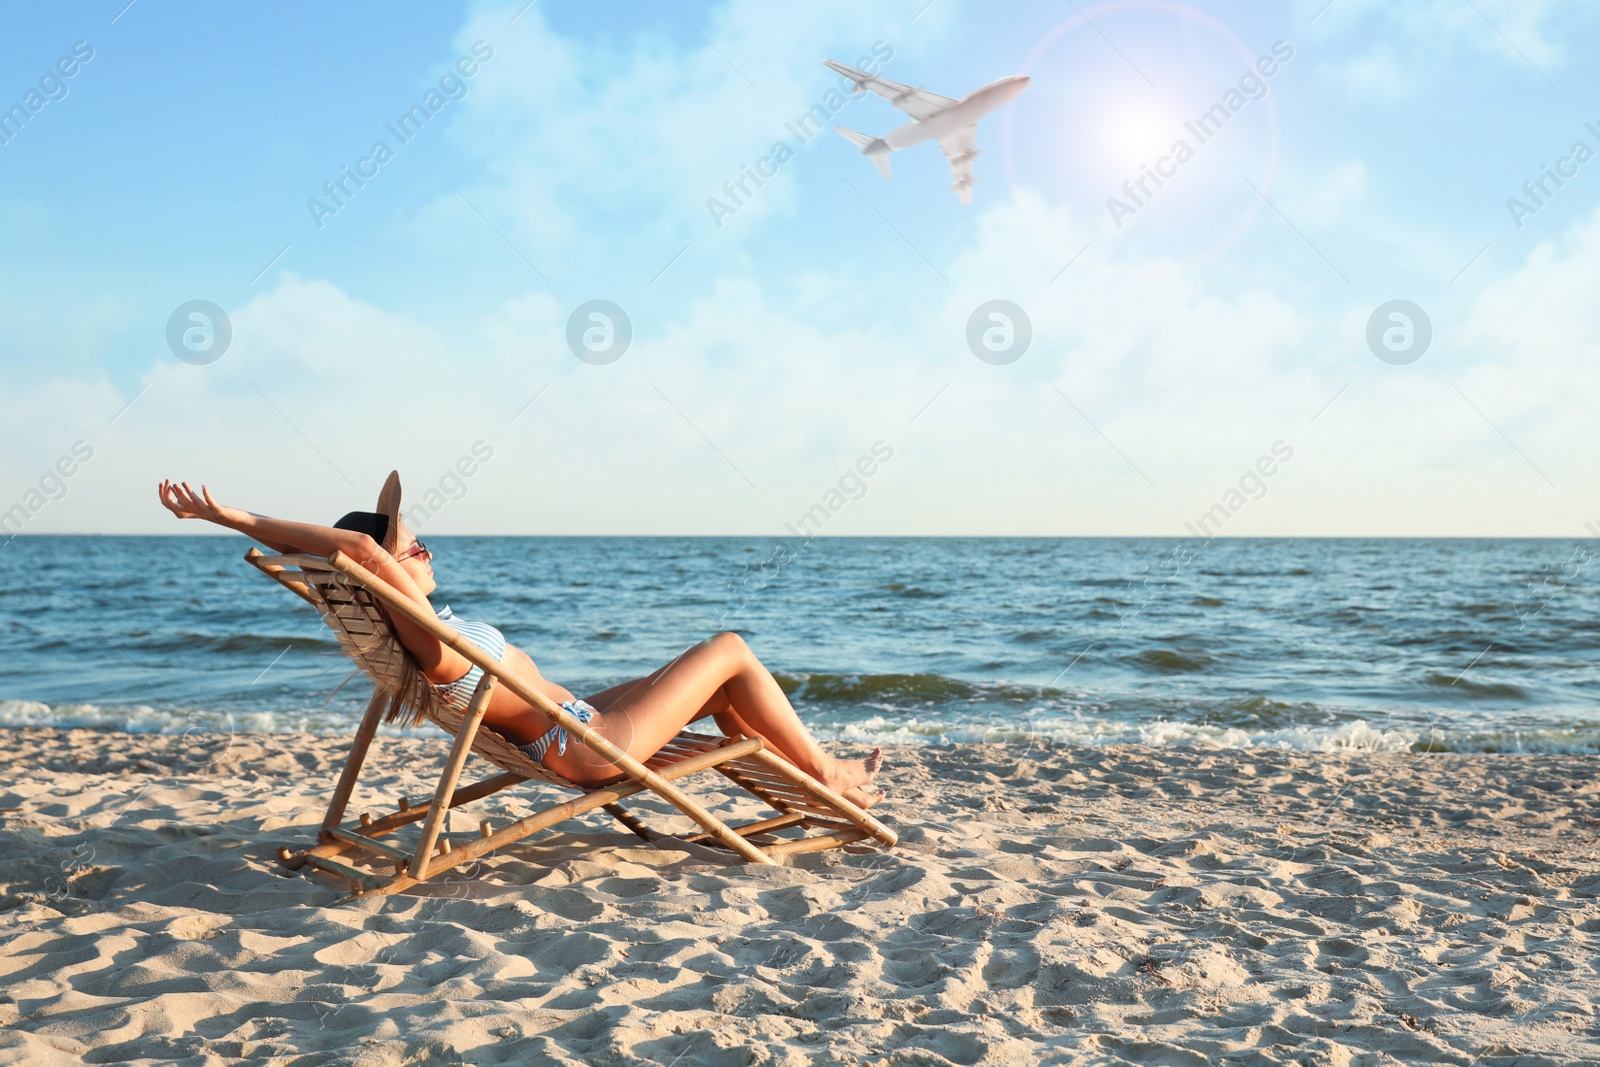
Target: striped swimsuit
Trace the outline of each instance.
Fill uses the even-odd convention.
[[[503,660],[508,643],[501,631],[487,623],[466,621],[455,616],[448,605],[436,611],[437,617],[498,662]],[[466,709],[483,675],[482,669],[475,664],[463,677],[452,682],[433,686],[447,706],[459,711]],[[546,752],[555,744],[561,754],[565,753],[569,736],[564,728],[554,727],[533,741],[515,746],[536,764],[542,764]],[[597,710],[581,699],[564,703],[563,708],[582,722],[590,722]]]
[[[448,605],[436,610],[439,620],[452,628],[496,661],[503,659],[507,646],[506,638],[497,628],[486,623],[472,622],[457,618]],[[483,674],[482,669],[474,664],[466,675],[452,682],[434,686],[448,706],[457,711],[465,710]]]

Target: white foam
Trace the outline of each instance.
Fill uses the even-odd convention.
[[[1030,714],[967,723],[938,720],[871,718],[856,722],[818,726],[817,733],[827,739],[878,744],[1030,743],[1039,741],[1086,745],[1135,744],[1155,746],[1189,746],[1236,749],[1258,747],[1312,751],[1408,751],[1423,735],[1407,728],[1383,729],[1360,719],[1333,726],[1297,726],[1261,731],[1168,721],[1141,724],[1097,719],[1066,719]]]
[[[1324,752],[1345,751],[1397,752],[1410,750],[1422,735],[1404,728],[1384,729],[1373,726],[1363,719],[1334,726],[1296,726],[1256,732],[1215,726],[1164,722],[1141,727],[1140,743],[1150,745],[1186,744],[1206,747],[1233,748],[1260,747]]]
[[[1400,752],[1418,750],[1525,753],[1600,752],[1600,722],[1584,720],[1518,729],[1477,719],[1445,729],[1371,723],[1363,718],[1325,725],[1298,725],[1258,730],[1165,720],[1140,724],[1038,707],[1021,712],[996,712],[969,719],[878,714],[855,720],[842,720],[801,709],[820,739],[877,744],[1061,743],[1083,745],[1131,744],[1229,749],[1266,748],[1326,752]],[[233,712],[215,709],[158,708],[146,705],[102,706],[93,704],[51,705],[34,701],[4,700],[0,702],[0,727],[86,728],[119,732],[172,734],[236,732],[346,734],[353,731],[356,719],[346,712],[321,709]],[[425,735],[434,733],[433,726],[404,730],[384,727],[386,733]]]
[[[264,711],[232,712],[214,709],[162,709],[144,705],[99,706],[94,704],[48,705],[40,702],[8,700],[0,702],[0,727],[46,726],[64,729],[83,728],[132,733],[164,734],[250,732],[274,733],[305,732],[338,734],[353,731],[354,723],[342,715]]]

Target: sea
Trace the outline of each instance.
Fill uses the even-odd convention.
[[[727,629],[741,633],[823,739],[937,745],[1001,742],[1519,753],[1600,751],[1600,572],[1593,542],[1526,539],[817,538],[808,542],[753,537],[428,537],[440,586],[432,602],[497,625],[551,677],[581,695],[649,672],[705,636]],[[353,730],[369,694],[314,611],[243,561],[248,543],[232,536],[19,536],[0,544],[0,727],[48,726],[159,733],[238,731],[342,733]]]

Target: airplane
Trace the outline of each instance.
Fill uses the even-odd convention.
[[[954,179],[952,188],[966,205],[972,202],[971,188],[976,180],[971,172],[971,162],[980,151],[975,148],[976,124],[981,117],[1016,98],[1031,82],[1030,76],[1003,77],[957,100],[885,79],[832,60],[825,60],[823,65],[853,82],[856,95],[869,90],[889,100],[894,106],[911,116],[913,121],[878,138],[839,126],[832,127],[874,161],[886,179],[891,177],[890,152],[935,139],[951,164]]]

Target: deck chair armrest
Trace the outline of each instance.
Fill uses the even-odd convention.
[[[251,547],[244,556],[245,560],[311,605],[318,606],[317,599],[307,588],[304,582],[293,578],[288,568],[295,565],[292,561],[285,563],[286,557],[280,555],[270,556],[262,552],[259,548]]]

